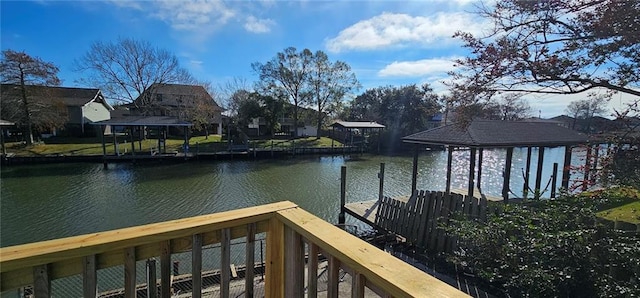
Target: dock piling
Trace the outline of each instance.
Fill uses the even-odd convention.
[[[341,169],[341,176],[340,197],[340,210],[338,219],[338,223],[342,225],[346,224],[345,223],[345,214],[346,192],[346,170],[347,170],[346,166],[342,166]]]

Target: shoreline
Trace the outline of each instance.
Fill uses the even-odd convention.
[[[331,156],[369,153],[358,147],[301,147],[293,149],[274,150],[268,149],[250,149],[246,151],[195,152],[197,153],[191,153],[155,154],[155,155],[141,153],[136,155],[61,155],[33,156],[19,156],[13,155],[3,156],[0,158],[2,166],[38,164],[65,163],[87,162],[85,163],[117,163],[158,162],[187,162],[201,160],[266,159],[271,159],[287,157],[292,157],[300,155],[327,155]]]

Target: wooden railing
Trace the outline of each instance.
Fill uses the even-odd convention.
[[[51,297],[51,280],[76,275],[82,275],[83,297],[96,297],[98,270],[118,266],[124,266],[124,297],[136,297],[136,261],[155,257],[160,258],[159,297],[171,297],[171,254],[190,252],[192,260],[192,297],[202,297],[202,246],[219,243],[221,248],[220,268],[230,268],[230,245],[232,239],[246,238],[246,267],[254,265],[254,248],[255,234],[266,233],[266,248],[264,293],[266,297],[304,297],[306,292],[308,297],[315,297],[318,289],[318,256],[324,256],[328,261],[328,278],[327,297],[339,297],[340,269],[351,276],[351,297],[362,297],[370,290],[384,297],[461,297],[465,294],[338,228],[307,212],[290,202],[281,202],[266,205],[116,230],[3,248],[0,249],[0,285],[2,292],[27,286],[32,287],[35,297]],[[231,272],[225,269],[220,271],[220,297],[228,297]],[[245,270],[245,297],[253,297],[254,285],[253,270]],[[152,297],[158,287],[148,287]]]

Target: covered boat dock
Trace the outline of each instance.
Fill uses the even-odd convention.
[[[481,186],[483,150],[489,148],[506,148],[506,159],[503,175],[503,181],[502,196],[505,201],[509,199],[512,158],[514,147],[527,147],[527,153],[524,192],[526,197],[529,187],[528,183],[530,174],[532,147],[538,147],[537,173],[534,190],[540,190],[545,148],[565,147],[564,162],[562,170],[562,187],[567,189],[569,185],[570,164],[573,147],[588,143],[587,136],[554,123],[534,121],[475,120],[465,126],[454,124],[442,126],[407,136],[403,138],[404,143],[414,144],[416,148],[413,159],[412,184],[411,194],[415,193],[418,168],[418,153],[426,146],[443,146],[448,150],[446,180],[446,194],[451,192],[452,155],[454,150],[469,149],[470,153],[467,195],[473,196],[475,187],[481,191]],[[552,198],[555,194],[555,189],[552,187]],[[476,158],[478,166],[476,170]],[[554,169],[555,174],[558,169]]]

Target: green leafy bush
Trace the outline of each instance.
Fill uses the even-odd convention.
[[[456,217],[446,230],[459,238],[459,249],[450,256],[450,260],[462,266],[486,281],[504,291],[505,296],[516,297],[632,297],[640,295],[640,287],[638,283],[640,275],[640,239],[634,234],[625,234],[612,230],[601,223],[596,216],[597,207],[604,203],[602,198],[589,199],[576,196],[565,196],[556,200],[533,201],[517,204],[502,205],[490,215],[485,223],[460,217]]]

